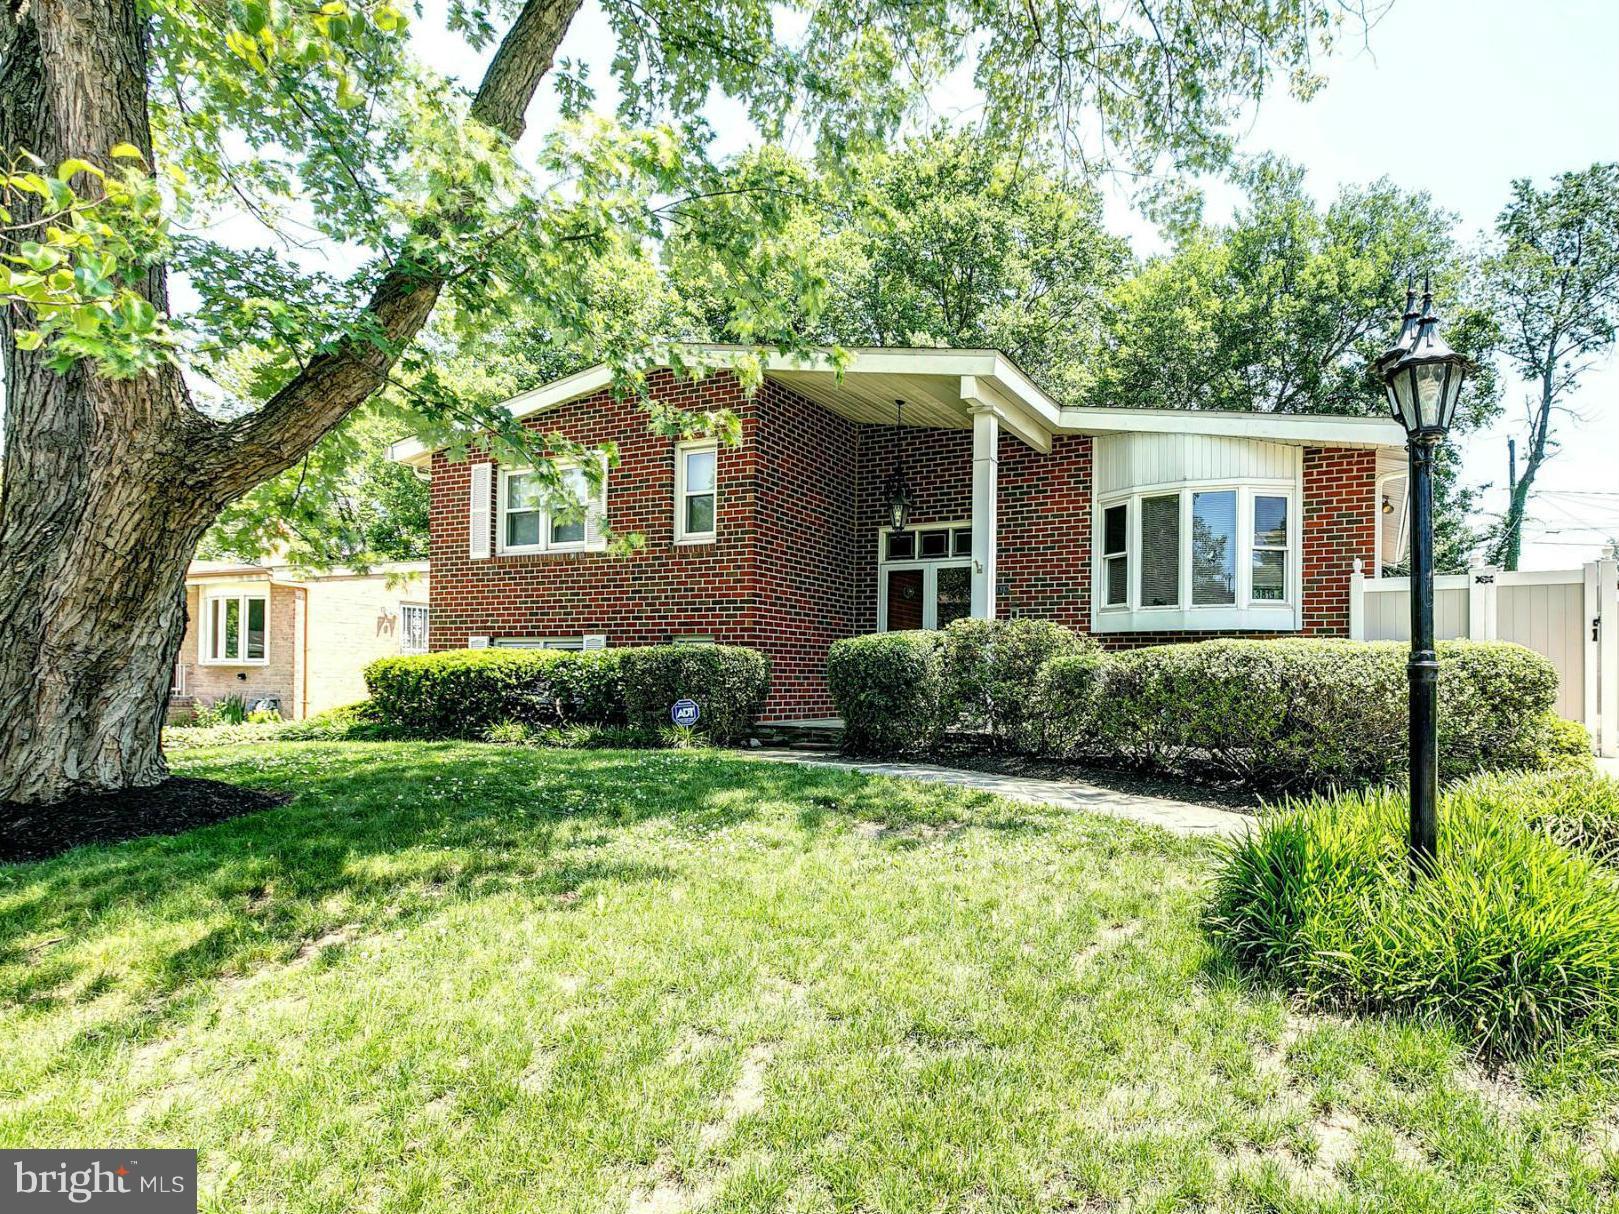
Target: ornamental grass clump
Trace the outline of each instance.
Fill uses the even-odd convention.
[[[1619,1030],[1619,874],[1565,839],[1560,823],[1586,812],[1602,817],[1612,812],[1615,793],[1589,774],[1560,777],[1583,786],[1570,794],[1543,775],[1483,777],[1456,785],[1440,798],[1440,851],[1431,872],[1411,882],[1407,865],[1408,801],[1402,792],[1385,789],[1291,802],[1268,814],[1254,834],[1232,845],[1218,873],[1208,919],[1211,932],[1239,964],[1326,1006],[1449,1021],[1484,1054],[1512,1058],[1562,1044],[1575,1035],[1609,1039]]]

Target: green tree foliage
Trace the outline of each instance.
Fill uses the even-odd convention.
[[[399,412],[381,404],[362,406],[286,472],[258,486],[225,508],[198,548],[201,559],[231,558],[250,562],[271,554],[296,565],[316,569],[341,566],[362,568],[379,561],[422,560],[428,556],[429,501],[426,482],[412,469],[388,459],[388,445],[402,434]]]
[[[1526,405],[1528,433],[1523,474],[1511,488],[1509,506],[1492,540],[1492,560],[1508,569],[1518,568],[1522,530],[1533,485],[1544,462],[1556,453],[1555,424],[1584,373],[1613,346],[1619,315],[1619,163],[1609,162],[1557,175],[1549,188],[1540,191],[1526,178],[1514,182],[1510,200],[1497,219],[1494,245],[1484,263],[1485,291],[1501,322],[1501,350],[1510,368],[1534,386]]]
[[[1446,339],[1487,366],[1465,393],[1459,432],[1485,424],[1499,413],[1498,386],[1486,363],[1496,334],[1492,315],[1480,298],[1475,264],[1453,236],[1455,219],[1423,193],[1406,192],[1384,179],[1362,187],[1346,187],[1324,208],[1309,195],[1300,168],[1266,158],[1245,174],[1246,199],[1228,225],[1191,224],[1178,231],[1173,249],[1114,290],[1107,313],[1104,353],[1088,402],[1099,405],[1381,415],[1388,406],[1371,364],[1392,340],[1409,278],[1432,271],[1443,312]],[[1436,540],[1441,568],[1464,568],[1478,539],[1465,521],[1474,493],[1457,483],[1455,443],[1442,452],[1436,504]]]
[[[1000,348],[1058,396],[1072,397],[1084,389],[1095,363],[1104,293],[1120,280],[1130,260],[1126,244],[1103,228],[1100,196],[1033,152],[1009,150],[968,134],[939,132],[862,159],[849,171],[828,175],[773,148],[746,157],[736,170],[734,191],[703,210],[691,235],[670,242],[671,278],[710,335],[747,342],[763,329],[789,327],[822,342],[849,345],[928,345]],[[748,293],[709,252],[718,231],[733,239],[762,225],[753,213],[764,196],[783,212],[772,228],[780,234],[779,277]],[[806,298],[818,306],[792,312],[793,304]]]

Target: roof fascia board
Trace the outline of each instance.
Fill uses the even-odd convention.
[[[1038,417],[1031,417],[1025,407],[989,380],[970,375],[960,377],[960,397],[972,412],[991,411],[1006,428],[1033,449],[1042,454],[1049,454],[1052,446],[1051,433]]]

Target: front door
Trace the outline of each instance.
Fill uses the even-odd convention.
[[[970,615],[971,581],[970,561],[885,564],[880,568],[879,629],[883,631],[922,629],[942,629],[951,622]]]

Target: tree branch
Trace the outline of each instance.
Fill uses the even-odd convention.
[[[315,358],[260,409],[222,429],[198,464],[220,505],[285,469],[385,383],[389,369],[429,318],[444,282],[445,268],[402,257],[380,280],[355,331]],[[470,117],[517,141],[525,129],[525,112],[583,0],[529,0],[496,51],[470,108]]]

